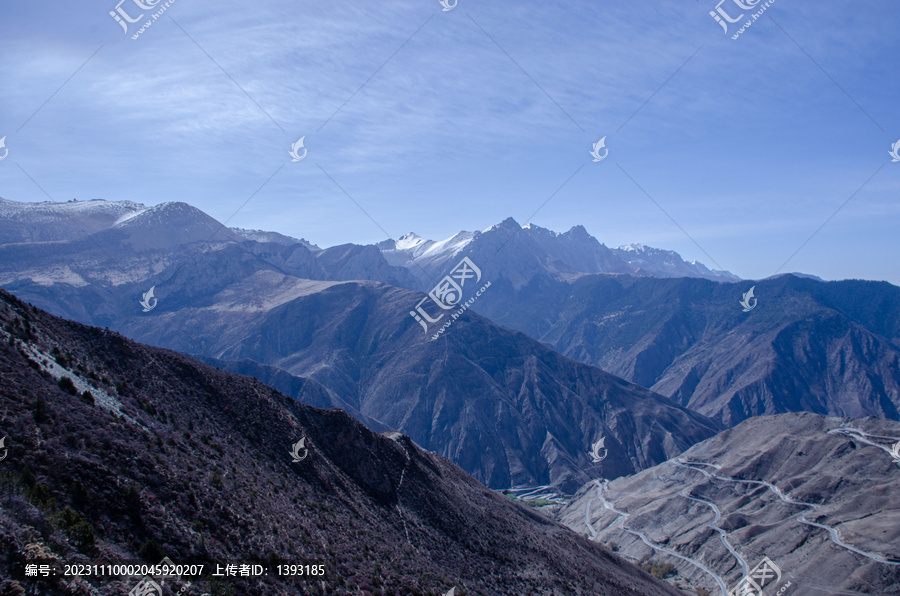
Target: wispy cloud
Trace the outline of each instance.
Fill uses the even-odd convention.
[[[607,134],[611,159],[584,169],[541,212],[538,219],[560,230],[579,223],[613,237],[683,248],[689,258],[698,258],[679,230],[639,197],[614,163],[625,166],[719,262],[745,262],[744,250],[762,232],[785,235],[786,248],[806,222],[825,220],[829,204],[872,172],[900,132],[896,106],[900,82],[892,73],[900,17],[876,4],[809,8],[777,3],[766,16],[735,42],[707,15],[715,3],[647,7],[623,0],[579,5],[531,0],[478,3],[462,0],[454,11],[442,12],[438,3],[391,0],[377,3],[276,1],[250,6],[227,0],[212,6],[177,0],[165,16],[135,42],[107,15],[116,3],[94,0],[88,3],[8,4],[2,7],[4,97],[0,97],[0,136],[16,128],[101,44],[103,48],[18,135],[8,137],[12,157],[0,165],[0,195],[21,201],[45,198],[9,164],[19,159],[55,198],[105,198],[143,201],[186,200],[222,219],[231,215],[287,157],[290,144],[305,134],[310,157],[281,171],[235,218],[235,225],[273,229],[324,244],[378,240],[384,235],[314,164],[321,164],[386,230],[445,237],[460,229],[485,227],[508,215],[524,218],[588,158],[590,143]],[[885,168],[830,226],[850,221],[877,224],[896,215],[886,198],[900,183],[898,168]],[[827,277],[854,275],[812,255],[818,273]],[[900,282],[900,273],[886,265],[882,277]],[[881,240],[896,250],[898,240],[885,232]],[[885,135],[866,115],[894,134]]]

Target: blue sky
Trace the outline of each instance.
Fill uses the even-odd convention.
[[[0,164],[0,197],[19,201],[108,199],[142,202],[187,201],[229,225],[278,231],[328,246],[347,242],[370,243],[411,231],[438,240],[463,229],[483,229],[510,216],[558,231],[580,224],[610,247],[635,241],[671,250],[750,279],[772,275],[803,245],[783,270],[813,273],[827,279],[862,278],[900,282],[900,167],[887,154],[900,135],[900,6],[879,1],[802,3],[777,0],[735,41],[709,16],[717,1],[675,3],[459,1],[455,9],[443,12],[438,0],[363,2],[338,0],[268,1],[263,4],[177,0],[135,41],[109,15],[119,0],[78,2],[4,3],[0,8],[0,132],[10,153]],[[287,154],[292,143],[305,134],[306,159],[293,164]],[[605,134],[609,157],[595,164],[587,151]],[[120,5],[132,17],[161,9],[144,10],[129,0]],[[731,16],[749,12],[726,0],[721,7]]]

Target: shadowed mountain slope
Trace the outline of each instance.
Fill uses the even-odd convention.
[[[446,456],[494,489],[526,484],[555,484],[566,490],[580,485],[591,462],[587,452],[600,436],[606,436],[611,455],[601,464],[608,475],[626,474],[665,460],[717,431],[715,425],[653,393],[591,367],[564,358],[521,333],[505,330],[474,314],[464,312],[436,342],[408,315],[420,294],[371,282],[316,282],[255,275],[252,298],[238,284],[216,295],[211,305],[169,309],[168,303],[148,315],[130,316],[118,325],[124,333],[154,344],[217,359],[220,366],[253,374],[273,383],[276,370],[250,370],[238,361],[252,360],[293,375],[313,379],[338,397],[350,410],[407,434],[422,447]]]
[[[543,277],[518,290],[499,283],[474,308],[498,323],[526,332],[565,355],[593,365],[672,398],[677,403],[729,426],[756,415],[808,410],[825,415],[900,419],[900,288],[884,282],[851,281],[825,282],[788,275],[758,282],[720,283],[699,279],[661,279],[592,274],[567,283]],[[741,296],[755,285],[756,304],[750,312],[742,312]]]
[[[166,580],[165,593],[201,594],[443,594],[454,586],[459,595],[580,594],[678,594],[672,589],[562,527],[484,487],[442,457],[423,451],[402,434],[374,434],[340,410],[322,410],[301,404],[248,377],[220,371],[179,354],[131,342],[114,333],[61,320],[0,292],[0,402],[7,455],[0,464],[0,544],[0,592],[21,595],[20,583],[43,594],[124,594],[140,580],[86,577],[64,582],[58,577],[24,580],[20,565],[37,557],[73,562],[138,560],[156,564],[165,555],[177,563],[214,564],[243,563],[267,565],[270,573],[262,579],[196,579],[190,588],[177,580]],[[324,563],[325,579],[305,582],[275,576],[277,563]],[[291,445],[303,437],[302,461],[292,462]]]

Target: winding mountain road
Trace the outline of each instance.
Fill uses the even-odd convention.
[[[716,480],[737,484],[747,484],[764,486],[783,502],[792,505],[809,508],[795,518],[799,523],[825,530],[828,534],[830,540],[837,546],[873,561],[888,565],[900,565],[900,562],[887,559],[883,556],[862,550],[843,541],[837,528],[809,520],[806,517],[820,510],[822,505],[795,500],[789,497],[776,486],[770,482],[723,476],[719,475],[720,466],[712,463],[686,460],[679,457],[667,463],[699,472],[709,481]],[[605,508],[617,514],[618,518],[607,527],[615,526],[619,529],[636,537],[652,549],[668,554],[689,563],[712,577],[720,587],[724,596],[728,594],[724,579],[702,563],[668,548],[658,545],[652,541],[642,532],[626,528],[625,523],[631,514],[616,509],[605,497],[603,493],[607,490],[608,480],[593,480],[596,486],[596,496]],[[712,530],[718,534],[723,545],[735,558],[741,566],[744,578],[749,574],[749,568],[746,562],[728,541],[727,532],[717,524],[723,516],[716,503],[691,495],[692,490],[704,481],[700,480],[680,490],[678,494],[684,498],[705,504],[713,510],[714,518],[707,523]],[[898,438],[870,434],[849,426],[845,425],[826,432],[830,435],[839,434],[881,449],[893,458],[895,457],[892,447]],[[591,522],[591,500],[590,496],[585,503],[585,523],[591,534],[590,538],[595,541],[598,535]],[[878,442],[879,439],[891,441],[891,448]]]
[[[554,491],[550,484],[534,487],[522,487],[505,489],[505,492],[523,501],[529,501],[542,499],[556,503],[563,504],[568,501],[558,493]]]
[[[679,493],[682,497],[703,503],[712,508],[715,514],[714,519],[708,523],[711,529],[720,535],[720,539],[725,547],[735,558],[742,567],[743,576],[747,576],[749,572],[749,567],[745,560],[740,556],[727,539],[727,532],[716,523],[722,518],[721,512],[716,504],[707,500],[691,496],[688,493],[700,483],[698,482],[681,490]],[[690,467],[682,458],[678,458],[673,462],[677,465],[700,472],[708,479],[716,478],[716,474],[710,474],[704,470]],[[704,465],[712,467],[718,470],[720,466],[703,462],[689,462],[695,465]]]
[[[855,439],[859,441],[879,448],[883,450],[893,457],[893,452],[891,448],[879,443],[869,440],[872,438],[889,440],[893,444],[900,440],[894,437],[890,437],[866,433],[853,427],[847,425],[843,425],[826,433],[828,434],[841,434]]]
[[[715,516],[713,520],[707,523],[711,529],[720,535],[720,538],[723,545],[735,558],[742,567],[743,576],[747,576],[749,572],[749,567],[746,562],[737,552],[727,540],[727,534],[725,530],[716,524],[722,516],[718,506],[711,502],[706,500],[691,496],[687,494],[695,485],[683,489],[678,493],[684,497],[707,505],[713,509]]]
[[[724,579],[709,568],[698,561],[689,557],[682,555],[676,551],[659,545],[651,541],[644,533],[626,528],[625,529],[624,524],[630,514],[616,509],[603,495],[603,491],[606,490],[607,480],[603,480],[603,484],[598,480],[594,480],[597,487],[597,497],[605,507],[619,516],[613,523],[620,529],[641,539],[646,545],[655,550],[660,551],[685,561],[701,570],[711,576],[721,588],[723,596],[727,596],[728,592]],[[586,523],[588,520],[590,499],[589,498],[586,507]],[[595,535],[592,525],[588,523],[588,527],[590,528],[593,535]]]
[[[712,465],[702,462],[693,462],[685,461],[680,458],[673,463],[700,472],[710,479],[715,479],[739,484],[744,483],[765,486],[783,501],[789,504],[807,507],[812,509],[797,516],[797,521],[804,524],[823,529],[827,531],[833,543],[840,547],[880,563],[891,565],[900,565],[900,562],[896,562],[860,549],[846,543],[841,539],[837,529],[823,524],[807,520],[806,516],[819,510],[821,506],[817,504],[798,501],[790,498],[774,485],[769,482],[727,477],[711,474],[700,468],[694,467],[694,465]],[[718,471],[720,466],[715,466]]]

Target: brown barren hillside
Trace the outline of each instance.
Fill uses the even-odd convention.
[[[418,448],[403,434],[375,434],[340,410],[313,409],[254,380],[210,367],[179,354],[134,343],[114,333],[58,319],[0,291],[0,406],[5,457],[0,464],[0,594],[87,594],[125,594],[137,585],[141,578],[22,578],[22,565],[37,558],[73,563],[140,561],[157,564],[164,556],[179,564],[258,564],[268,569],[265,577],[219,578],[168,579],[162,583],[164,594],[356,594],[373,595],[444,594],[455,586],[457,595],[544,594],[678,594],[675,590],[565,528],[483,487],[447,460]],[[277,576],[278,563],[324,563],[324,580],[304,581]],[[294,450],[302,461],[292,462],[292,448],[301,438],[306,442]]]

